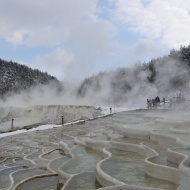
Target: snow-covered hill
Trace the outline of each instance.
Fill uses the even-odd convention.
[[[41,84],[46,84],[53,83],[58,85],[60,83],[59,82],[56,78],[52,76],[47,73],[42,72],[36,69],[32,69],[24,65],[19,64],[11,61],[10,62],[0,59],[0,98],[4,97],[5,99],[5,96],[11,93],[17,93],[21,91],[22,90],[26,90],[32,87],[33,86]]]

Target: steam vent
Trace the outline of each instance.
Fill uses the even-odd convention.
[[[50,129],[31,131],[24,133],[0,138],[0,190],[97,190],[179,190],[190,190],[190,120],[189,113],[184,111],[170,110],[136,110],[134,111],[125,111],[82,120],[80,122],[60,125]]]

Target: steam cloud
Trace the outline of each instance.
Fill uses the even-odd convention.
[[[130,68],[119,68],[113,71],[107,72],[88,79],[91,81],[85,85],[82,89],[79,84],[70,83],[72,82],[63,83],[63,90],[59,90],[54,86],[52,84],[48,85],[41,85],[31,88],[28,92],[24,91],[17,94],[13,94],[5,99],[0,101],[0,105],[5,106],[14,106],[37,105],[85,105],[118,107],[119,106],[127,107],[146,108],[146,98],[155,98],[157,95],[161,97],[179,93],[186,93],[189,86],[190,87],[188,71],[186,67],[175,60],[169,57],[163,57],[165,58],[156,59],[155,61],[156,77],[154,83],[150,83],[147,79],[151,74],[149,70],[142,70],[142,65],[137,64]],[[174,79],[177,77],[181,84],[175,85],[175,80],[172,84],[170,79]],[[83,90],[79,93],[80,88]]]

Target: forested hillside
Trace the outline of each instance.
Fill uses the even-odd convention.
[[[12,93],[17,93],[22,90],[26,90],[32,87],[33,86],[41,84],[48,84],[53,82],[54,83],[58,84],[59,82],[56,78],[46,73],[40,71],[36,69],[32,69],[26,66],[27,65],[22,65],[15,62],[10,61],[10,62],[0,59],[0,98],[2,98]]]
[[[115,102],[132,100],[137,99],[141,96],[145,99],[149,96],[153,97],[158,94],[165,95],[178,91],[188,91],[190,87],[190,45],[186,47],[182,45],[178,51],[174,49],[170,51],[169,55],[153,59],[147,63],[137,62],[133,67],[129,68],[125,67],[123,68],[119,68],[113,71],[100,73],[94,76],[85,79],[80,86],[78,90],[78,94],[80,97],[84,97],[88,96],[95,97],[97,96],[103,101]]]

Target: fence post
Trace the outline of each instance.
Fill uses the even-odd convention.
[[[14,118],[12,118],[11,129],[12,131],[13,129],[13,124]]]
[[[64,123],[64,117],[62,115],[62,126]]]

